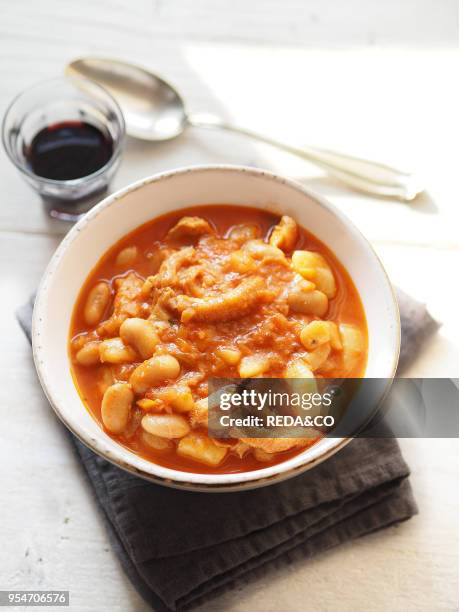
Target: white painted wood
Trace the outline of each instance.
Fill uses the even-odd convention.
[[[294,142],[322,145],[418,169],[428,187],[428,194],[414,206],[375,200],[351,192],[324,177],[310,165],[234,136],[190,129],[179,141],[156,145],[129,141],[113,189],[152,173],[185,164],[221,162],[257,164],[300,179],[344,210],[373,242],[394,282],[424,302],[444,326],[408,371],[413,376],[459,376],[459,334],[454,290],[459,262],[457,165],[459,140],[457,68],[459,57],[459,8],[454,0],[412,0],[371,3],[366,0],[315,0],[195,1],[45,0],[38,2],[0,0],[0,114],[16,93],[33,82],[61,74],[65,61],[83,54],[115,55],[151,67],[179,86],[192,110],[207,110]],[[25,185],[0,150],[0,289],[0,375],[0,484],[0,588],[70,588],[73,611],[147,610],[128,582],[111,550],[91,492],[65,437],[43,397],[33,369],[29,348],[12,315],[35,287],[65,227],[46,218],[35,194]],[[413,482],[421,514],[409,523],[344,546],[306,563],[298,563],[204,607],[201,611],[285,610],[457,610],[459,552],[457,479],[459,460],[456,441],[407,440],[401,444],[413,470]]]

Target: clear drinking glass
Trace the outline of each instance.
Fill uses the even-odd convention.
[[[120,108],[111,95],[98,85],[88,80],[65,77],[40,83],[19,94],[12,102],[7,110],[3,120],[2,133],[3,144],[10,159],[33,189],[40,194],[50,215],[63,220],[76,220],[98,201],[105,192],[119,165],[124,142],[125,130],[124,119]],[[27,157],[27,153],[34,137],[43,129],[49,126],[70,121],[84,122],[94,126],[112,141],[112,154],[106,164],[91,174],[70,180],[58,180],[42,177],[33,172]]]

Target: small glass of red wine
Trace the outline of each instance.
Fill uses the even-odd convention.
[[[91,81],[66,77],[38,84],[22,93],[13,100],[4,117],[2,129],[3,144],[9,157],[29,184],[41,195],[48,211],[52,217],[68,221],[75,221],[100,199],[105,192],[119,165],[125,136],[124,118],[118,104],[106,90]]]

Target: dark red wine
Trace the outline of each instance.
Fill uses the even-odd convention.
[[[28,149],[26,156],[31,169],[36,175],[49,179],[60,180],[70,180],[87,176],[95,172],[105,165],[111,157],[113,152],[113,142],[110,136],[89,123],[77,121],[67,121],[47,126],[35,135]]]

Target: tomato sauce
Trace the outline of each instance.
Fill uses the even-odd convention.
[[[90,326],[85,318],[85,305],[93,287],[100,282],[108,283],[113,296],[116,291],[116,281],[133,273],[142,280],[157,274],[168,254],[177,249],[177,245],[165,236],[184,216],[198,217],[207,221],[215,231],[217,239],[204,239],[195,246],[200,255],[214,261],[214,270],[224,269],[229,289],[236,285],[236,275],[222,264],[236,247],[232,242],[218,239],[228,237],[234,227],[243,224],[257,227],[258,238],[268,240],[273,227],[279,222],[279,216],[271,212],[253,208],[227,205],[205,205],[175,211],[159,217],[141,226],[121,239],[107,251],[87,277],[76,302],[70,326],[69,347],[73,379],[83,401],[92,416],[104,427],[101,411],[101,403],[106,388],[116,380],[128,383],[133,370],[142,359],[123,364],[97,363],[88,367],[79,363],[74,356],[87,340],[98,342],[104,339],[102,328]],[[213,321],[192,320],[186,323],[177,315],[171,315],[172,322],[161,331],[161,351],[172,350],[181,364],[182,374],[197,372],[204,376],[192,388],[194,400],[207,396],[207,380],[209,376],[238,377],[238,366],[225,363],[217,355],[220,346],[236,345],[243,356],[262,351],[277,356],[263,375],[271,377],[282,376],[287,362],[294,357],[304,355],[304,348],[298,338],[298,329],[312,318],[301,314],[293,315],[276,300],[233,320]],[[362,335],[365,348],[354,361],[351,370],[344,371],[338,356],[332,352],[328,369],[317,371],[316,376],[341,377],[359,377],[364,375],[368,344],[366,318],[359,295],[348,273],[331,250],[303,227],[299,226],[294,250],[312,251],[323,255],[336,281],[336,294],[329,301],[325,320],[355,326]],[[260,461],[252,451],[241,457],[229,451],[219,466],[206,465],[176,453],[176,442],[167,449],[158,451],[147,444],[140,425],[143,412],[135,406],[125,431],[121,434],[107,433],[121,444],[146,459],[170,468],[199,473],[231,473],[255,470],[281,462],[303,451],[304,447],[276,453]],[[265,274],[269,287],[288,286],[294,276],[291,269],[274,263],[258,268],[255,274]],[[133,246],[138,254],[133,262],[121,267],[117,255]],[[136,317],[149,318],[151,305],[147,299],[136,303]],[[112,298],[102,318],[110,318],[113,311]],[[146,399],[155,397],[155,388],[145,394]],[[199,424],[194,428],[205,433],[205,427]],[[208,279],[208,292],[212,292],[212,281]]]

